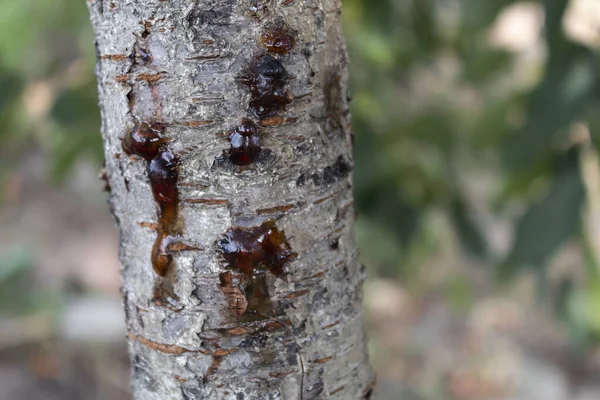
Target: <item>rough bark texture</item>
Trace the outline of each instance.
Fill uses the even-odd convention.
[[[347,99],[347,56],[341,33],[339,0],[88,0],[97,41],[99,89],[108,182],[111,188],[110,204],[120,227],[123,288],[132,363],[134,398],[146,400],[193,399],[369,399],[372,394],[373,376],[368,363],[361,307],[363,274],[353,236],[354,215],[351,176],[351,136]]]

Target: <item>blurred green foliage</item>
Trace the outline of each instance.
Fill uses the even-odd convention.
[[[496,276],[508,280],[524,269],[535,272],[543,282],[548,280],[547,265],[564,243],[577,242],[584,253],[586,279],[577,282],[569,277],[553,283],[557,288],[557,308],[581,341],[600,336],[600,282],[597,256],[582,224],[583,206],[590,202],[581,170],[581,148],[591,141],[573,136],[573,125],[588,124],[592,144],[597,144],[600,131],[597,50],[572,41],[565,35],[562,22],[568,2],[564,0],[533,1],[545,15],[545,22],[533,55],[493,44],[489,35],[500,13],[517,0],[344,0],[344,24],[351,56],[352,108],[356,134],[355,175],[357,207],[360,215],[357,232],[365,261],[377,274],[403,278],[412,273],[441,245],[430,216],[444,214],[465,254],[472,255],[478,264],[496,266]],[[93,37],[84,0],[1,0],[0,5],[0,127],[0,185],[8,179],[21,158],[36,150],[46,155],[48,179],[59,180],[67,175],[79,157],[90,157],[100,164],[102,155],[95,84]],[[507,250],[495,243],[492,221],[508,221],[514,231],[512,246]],[[460,279],[446,288],[459,305],[471,297]]]
[[[352,108],[356,138],[356,199],[359,212],[358,234],[365,262],[377,268],[377,273],[406,278],[413,274],[415,263],[423,262],[422,253],[436,253],[442,244],[431,240],[431,215],[444,213],[465,253],[475,256],[481,265],[495,265],[496,275],[506,281],[525,269],[537,275],[543,287],[558,286],[550,292],[562,291],[557,306],[579,339],[586,340],[599,335],[600,286],[594,277],[598,272],[593,252],[588,252],[585,280],[575,285],[570,277],[550,283],[548,264],[564,244],[598,240],[586,236],[581,224],[586,200],[586,192],[581,170],[581,149],[590,139],[573,138],[573,128],[577,123],[589,125],[592,140],[598,145],[598,85],[597,50],[572,41],[564,33],[563,22],[568,0],[550,0],[531,2],[545,17],[538,44],[540,55],[532,59],[519,51],[493,44],[490,38],[500,13],[519,2],[507,0],[380,0],[345,0],[344,21],[351,56]],[[511,248],[507,251],[494,243],[494,227],[488,225],[490,220],[508,221],[514,233]],[[450,283],[447,290],[455,292]]]
[[[62,179],[79,156],[91,157],[100,163],[102,156],[101,138],[99,134],[99,111],[97,107],[97,94],[93,71],[95,60],[95,51],[93,45],[93,35],[84,1],[26,0],[1,0],[0,8],[0,138],[3,144],[0,148],[0,185],[11,172],[11,167],[32,150],[40,150],[48,156],[48,178],[55,180]]]

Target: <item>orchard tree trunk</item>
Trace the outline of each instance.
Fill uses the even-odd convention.
[[[352,145],[347,96],[347,56],[340,29],[340,0],[87,0],[97,41],[99,94],[102,113],[107,185],[111,188],[110,205],[120,228],[123,290],[132,367],[134,399],[146,400],[195,399],[371,399],[374,378],[367,359],[361,307],[363,274],[353,234],[354,214],[352,191]]]

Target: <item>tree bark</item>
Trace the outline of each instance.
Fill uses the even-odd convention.
[[[135,399],[369,399],[372,395],[373,375],[368,362],[362,316],[362,283],[364,279],[353,234],[354,216],[351,173],[352,140],[347,99],[347,56],[341,32],[339,0],[88,0],[98,53],[97,72],[106,162],[106,178],[111,191],[109,202],[120,229],[123,287]]]

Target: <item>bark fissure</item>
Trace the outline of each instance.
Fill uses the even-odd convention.
[[[366,354],[361,302],[364,277],[353,236],[351,137],[347,99],[347,56],[340,29],[339,0],[123,0],[118,3],[87,0],[97,40],[98,63],[97,72],[111,208],[120,227],[123,288],[132,363],[134,398],[146,400],[215,399],[350,399],[371,397],[372,374]]]

